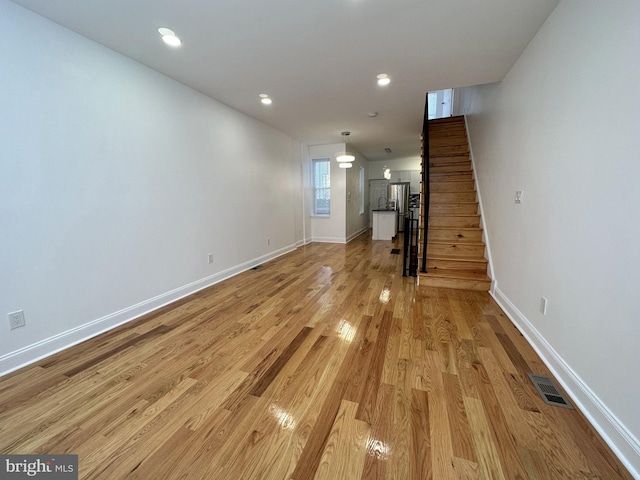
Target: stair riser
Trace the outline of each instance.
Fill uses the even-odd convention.
[[[463,134],[458,136],[450,136],[430,135],[429,140],[430,148],[437,147],[457,145],[467,146],[468,142],[467,141],[466,135]]]
[[[480,223],[480,218],[474,215],[468,216],[442,216],[432,215],[429,219],[429,227],[453,227],[472,228],[479,227]]]
[[[438,173],[430,172],[430,183],[441,182],[462,181],[466,181],[473,180],[472,173]]]
[[[427,271],[436,270],[456,270],[480,273],[487,273],[487,262],[475,261],[459,261],[435,259],[429,259],[429,252],[428,250],[427,267]]]
[[[469,155],[465,154],[461,154],[459,155],[452,155],[430,156],[430,165],[434,166],[449,165],[447,164],[466,162],[470,161]]]
[[[462,192],[440,193],[431,192],[430,197],[430,205],[440,204],[463,203],[471,203],[476,202],[476,192]]]
[[[478,207],[476,203],[469,204],[430,204],[429,211],[431,215],[435,214],[448,215],[468,215],[477,214]]]
[[[429,241],[459,243],[482,243],[482,230],[478,229],[479,230],[445,229],[430,228],[428,232],[428,237]]]
[[[467,154],[469,153],[469,149],[467,145],[452,145],[450,146],[440,146],[442,147],[432,146],[430,147],[429,152],[432,155],[441,155],[461,153]]]
[[[455,279],[423,276],[421,274],[419,282],[420,287],[445,288],[480,291],[488,291],[491,285],[491,281]]]
[[[434,140],[444,138],[453,138],[466,137],[466,133],[464,128],[456,127],[451,127],[444,129],[439,129],[436,131],[430,131],[429,139],[430,143]]]
[[[458,121],[454,121],[452,122],[436,124],[429,122],[429,130],[430,134],[433,132],[440,132],[452,129],[458,129],[466,132],[465,123]]]
[[[430,188],[432,196],[435,193],[464,192],[468,192],[471,191],[475,192],[475,186],[473,181],[461,181],[459,182],[431,182]]]
[[[436,119],[429,120],[429,126],[436,125],[444,125],[448,124],[459,123],[464,125],[464,117],[462,116],[452,116],[448,117],[444,117]]]
[[[427,247],[428,255],[439,256],[441,255],[452,256],[472,257],[483,258],[485,249],[484,245],[478,245],[456,244],[451,243],[445,244],[433,244],[429,243]],[[428,240],[431,241],[430,237]]]
[[[470,162],[460,163],[456,164],[440,166],[430,166],[430,174],[447,173],[471,173],[472,167]]]

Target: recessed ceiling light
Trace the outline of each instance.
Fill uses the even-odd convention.
[[[268,105],[272,104],[272,99],[268,97],[270,96],[267,94],[266,94],[262,93],[264,94],[259,94],[260,99],[261,97],[261,102],[266,105]]]
[[[158,33],[162,36],[162,40],[168,45],[173,46],[171,47],[176,47],[180,46],[182,42],[181,42],[180,38],[176,36],[174,32],[170,29],[165,27],[160,27],[162,28],[158,28]]]
[[[385,86],[389,84],[390,83],[390,79],[388,75],[383,73],[378,75],[377,76],[377,81],[378,85],[383,86]]]
[[[348,162],[343,162],[338,164],[339,168],[352,168],[352,163]]]
[[[370,112],[369,111],[368,116],[372,118],[377,117],[378,113],[378,112],[373,111],[375,112]]]

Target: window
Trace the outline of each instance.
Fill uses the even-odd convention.
[[[365,171],[364,167],[360,167],[359,170],[359,214],[364,214],[365,200]]]
[[[330,163],[329,159],[312,159],[313,169],[313,177],[314,213],[316,215],[330,215]]]

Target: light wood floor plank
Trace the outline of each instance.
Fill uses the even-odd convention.
[[[366,445],[370,428],[370,424],[356,419],[358,404],[344,400],[341,405],[331,431],[314,479],[319,480],[333,480],[337,479],[352,480],[359,480],[363,470],[366,451]]]
[[[43,360],[0,379],[0,453],[78,453],[81,480],[183,479],[296,480],[328,479],[394,480],[579,479],[632,480],[629,474],[580,412],[544,405],[525,373],[550,374],[535,352],[487,293],[416,286],[415,279],[401,275],[402,256],[389,253],[400,244],[396,241],[373,241],[364,234],[346,245],[312,243]]]

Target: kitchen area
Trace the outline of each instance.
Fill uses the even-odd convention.
[[[391,171],[388,179],[369,179],[370,203],[370,223],[372,227],[372,240],[391,240],[399,233],[404,233],[404,219],[408,216],[417,220],[419,214],[420,200],[420,182],[421,178],[419,170]]]

